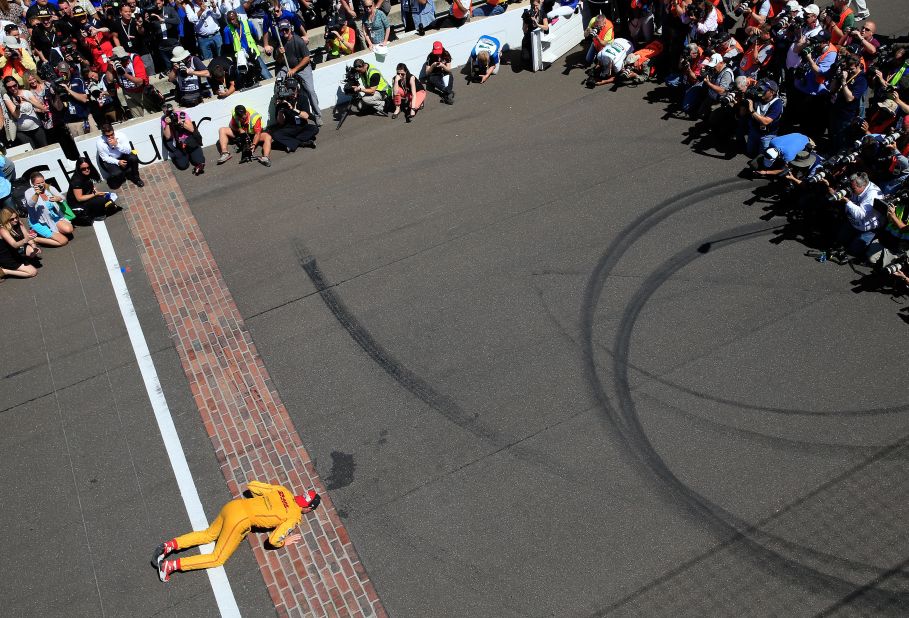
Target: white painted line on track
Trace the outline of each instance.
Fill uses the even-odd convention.
[[[144,383],[185,507],[194,530],[205,530],[208,526],[208,522],[182,448],[177,432],[140,324],[104,221],[95,221],[93,226]],[[223,567],[206,570],[210,581],[220,613],[225,618],[240,617],[240,611]],[[212,552],[214,544],[207,544],[200,548],[203,553]]]

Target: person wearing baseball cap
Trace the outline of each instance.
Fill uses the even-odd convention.
[[[310,116],[318,126],[322,126],[323,122],[321,115],[320,104],[315,90],[312,61],[310,51],[304,38],[297,34],[292,23],[288,19],[283,19],[277,23],[280,48],[284,66],[279,70],[279,76],[296,79],[300,86],[300,102],[304,103]]]
[[[321,504],[321,496],[312,489],[301,495],[296,495],[284,486],[269,484],[253,480],[248,482],[248,491],[252,498],[236,498],[224,505],[218,516],[206,530],[191,532],[162,543],[154,551],[152,565],[157,569],[160,581],[167,582],[173,572],[215,568],[223,565],[253,528],[272,529],[267,541],[274,547],[285,547],[298,543],[302,538],[300,533],[291,534],[291,530],[300,524],[303,515],[314,511]],[[170,560],[164,559],[172,552],[215,542],[213,553],[186,556]]]
[[[753,157],[768,148],[771,141],[777,137],[777,132],[784,107],[783,103],[779,96],[779,85],[773,80],[765,80],[758,85],[762,92],[760,100],[756,101],[749,98],[745,98],[748,114],[748,131],[746,149],[746,153],[749,157]]]
[[[452,73],[452,57],[440,41],[433,41],[432,50],[425,60],[424,73],[427,77],[428,89],[440,95],[443,102],[449,105],[453,105],[454,95],[453,89],[454,81]]]

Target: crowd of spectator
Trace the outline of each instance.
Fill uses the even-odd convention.
[[[729,159],[744,153],[750,160],[746,174],[773,181],[768,193],[787,213],[800,240],[812,248],[808,253],[818,260],[867,265],[908,285],[909,209],[909,42],[906,38],[882,38],[864,0],[851,7],[850,0],[830,0],[822,6],[808,0],[634,0],[603,5],[601,14],[591,16],[587,30],[587,52],[576,65],[587,69],[587,87],[635,85],[649,79],[664,84],[660,91],[674,113],[695,123],[689,132],[700,150],[714,149]]]
[[[729,157],[746,154],[752,174],[778,182],[779,192],[818,231],[819,259],[866,261],[909,284],[904,268],[909,247],[909,98],[909,45],[880,40],[865,3],[855,13],[847,0],[834,0],[823,8],[806,0],[620,0],[583,6],[586,40],[576,65],[586,68],[588,88],[660,81],[681,115],[694,121],[703,141]],[[188,110],[208,96],[227,97],[270,72],[262,56],[276,57],[275,112],[268,127],[261,114],[238,101],[228,125],[219,130],[218,165],[230,160],[232,144],[243,162],[255,160],[269,167],[271,149],[315,148],[322,117],[313,82],[313,56],[308,46],[307,26],[325,23],[325,52],[329,57],[386,44],[389,39],[388,2],[338,0],[323,12],[313,3],[226,0],[220,6],[199,2],[176,5],[170,0],[155,0],[155,6],[142,10],[135,1],[103,7],[62,2],[56,11],[44,0],[21,12],[29,22],[31,46],[10,40],[5,55],[3,108],[20,138],[36,145],[102,127],[97,147],[99,164],[113,189],[126,180],[142,186],[135,155],[110,125],[121,118],[163,109],[161,128],[165,146],[175,167],[205,173],[202,140]],[[413,120],[431,90],[451,105],[455,80],[451,55],[438,40],[418,73],[402,63],[390,79],[360,57],[349,68],[343,91],[351,97],[350,110]],[[533,0],[523,15],[522,62],[530,62],[533,30],[547,30],[568,12],[583,10],[576,0]],[[495,37],[481,36],[468,59],[468,79],[484,82],[497,73],[506,51]],[[116,195],[96,192],[90,178],[98,175],[87,160],[89,170],[76,175],[86,182],[71,199],[86,217],[101,217],[116,205]],[[445,19],[423,20],[423,3],[402,3],[408,25],[419,31],[468,20],[472,15],[456,0]],[[147,82],[149,73],[160,69],[176,87],[176,105],[163,103]],[[80,30],[100,51],[97,55],[82,41],[75,52],[60,34]],[[505,3],[489,0],[473,10],[474,15],[493,15],[504,10]],[[41,80],[28,66],[53,64],[54,80]],[[6,38],[21,41],[14,23]]]

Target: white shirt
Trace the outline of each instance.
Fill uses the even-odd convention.
[[[855,196],[845,204],[847,217],[850,223],[856,230],[863,231],[869,231],[878,228],[880,224],[881,216],[873,207],[875,199],[879,198],[880,192],[879,187],[870,182],[861,194]]]
[[[243,6],[242,0],[222,0],[220,7],[221,12],[225,17],[229,11],[233,10],[237,12],[238,16],[241,15],[246,16],[245,10]]]
[[[631,51],[633,46],[631,42],[622,38],[617,38],[605,46],[597,55],[597,61],[602,67],[610,63],[612,66],[611,74],[616,74],[622,71],[626,57]]]
[[[194,4],[191,9],[186,10],[186,16],[188,21],[194,25],[195,32],[202,36],[210,36],[220,33],[221,29],[218,21],[221,16],[221,12],[215,7],[210,7],[206,5],[200,16],[196,12],[196,7]]]
[[[97,151],[100,159],[110,164],[118,165],[120,156],[132,153],[129,141],[125,138],[121,132],[114,132],[117,143],[116,147],[112,148],[108,143],[103,134],[99,136],[96,142]]]
[[[32,102],[36,98],[31,91],[25,90],[20,90],[19,93],[20,100],[19,117],[15,120],[17,127],[23,131],[33,131],[42,126]],[[12,102],[11,98],[8,94],[4,97]]]
[[[791,69],[799,66],[801,62],[801,58],[796,50],[797,42],[796,40],[788,49],[786,61],[786,67]],[[818,20],[814,28],[810,28],[806,26],[802,28],[800,36],[805,38],[807,40],[814,36],[818,35],[823,29]]]

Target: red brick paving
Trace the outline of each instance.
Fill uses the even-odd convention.
[[[124,187],[125,214],[147,274],[180,357],[192,393],[231,493],[237,497],[250,479],[279,483],[299,491],[313,486],[323,497],[323,507],[304,519],[300,529],[305,541],[280,551],[264,551],[262,537],[253,534],[249,540],[270,595],[280,616],[383,616],[387,615],[295,428],[270,379],[169,164],[160,163],[142,169],[145,188]]]

